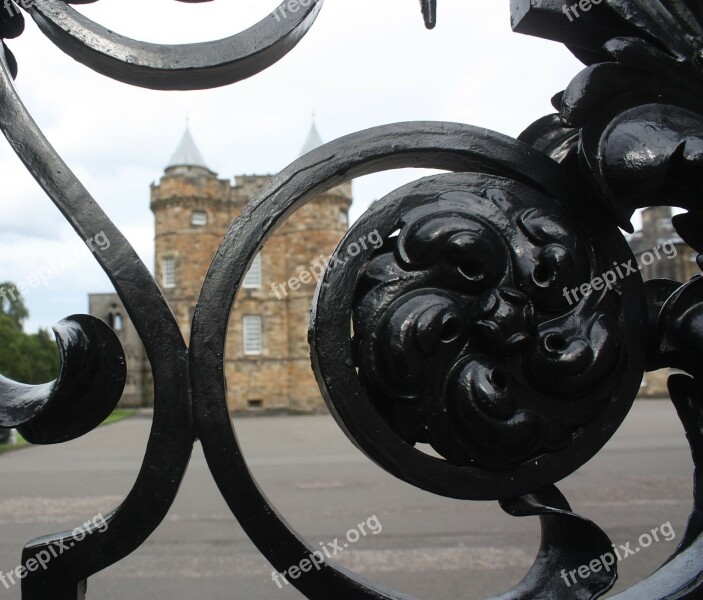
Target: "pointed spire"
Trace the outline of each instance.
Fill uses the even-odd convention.
[[[187,121],[186,129],[182,138],[178,146],[168,164],[166,169],[183,166],[192,167],[198,167],[210,170],[197,147],[190,131],[188,122]]]
[[[313,114],[312,125],[306,141],[301,151],[300,156],[302,156],[323,145],[324,143],[322,139],[316,126],[314,112]]]

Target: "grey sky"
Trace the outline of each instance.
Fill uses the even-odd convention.
[[[553,111],[548,101],[583,67],[562,45],[511,33],[508,0],[441,0],[438,27],[430,32],[424,29],[417,0],[328,0],[312,30],[295,50],[270,70],[241,83],[216,90],[192,92],[156,92],[127,86],[96,74],[59,52],[29,20],[26,34],[8,44],[19,61],[18,90],[29,109],[55,147],[129,239],[149,267],[153,268],[153,218],[149,208],[149,183],[158,179],[183,133],[186,115],[190,115],[191,131],[208,165],[223,177],[256,173],[275,173],[297,157],[310,128],[312,110],[324,141],[376,125],[406,120],[442,120],[475,124],[515,136],[538,117]],[[30,288],[25,297],[32,316],[26,329],[47,326],[70,314],[87,311],[86,293],[110,291],[110,284],[91,256],[20,163],[4,139],[0,143],[0,171],[3,175],[3,200],[0,204],[0,280],[25,281],[43,268],[55,272],[48,284]],[[118,33],[146,41],[182,43],[225,37],[248,27],[278,6],[275,0],[243,0],[193,4],[162,0],[106,0],[75,8]],[[354,219],[375,199],[419,175],[405,170],[355,181],[355,203],[351,215]]]

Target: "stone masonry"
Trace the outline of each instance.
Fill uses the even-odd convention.
[[[330,256],[348,228],[348,213],[352,200],[351,182],[320,196],[297,211],[269,239],[241,289],[230,318],[225,358],[229,408],[233,411],[261,411],[312,412],[324,410],[324,404],[311,369],[307,332],[311,305],[316,283],[311,271],[319,270],[324,258]],[[151,207],[155,220],[155,278],[171,307],[185,338],[189,340],[192,315],[209,265],[229,227],[247,203],[269,179],[268,175],[238,175],[233,181],[221,179],[206,166],[188,130],[184,138],[159,181],[151,185]],[[122,406],[145,405],[152,401],[150,370],[134,328],[115,294],[90,295],[90,313],[109,322],[110,314],[120,314],[122,329],[118,333],[132,360],[127,363],[135,374],[122,399]],[[303,151],[307,152],[322,143],[314,125]],[[245,345],[245,320],[248,326]]]

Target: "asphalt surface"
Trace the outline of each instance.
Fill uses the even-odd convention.
[[[312,543],[329,545],[363,522],[367,533],[334,558],[374,582],[427,600],[478,599],[501,593],[519,581],[531,566],[539,543],[539,520],[508,517],[494,502],[461,502],[433,496],[392,478],[365,458],[344,436],[329,416],[237,418],[237,432],[252,469],[263,490],[291,524]],[[156,599],[281,600],[303,597],[290,586],[279,588],[272,578],[272,567],[264,560],[230,514],[210,475],[198,445],[179,496],[165,522],[134,555],[89,580],[87,599]],[[692,501],[692,462],[682,428],[672,407],[665,401],[639,401],[621,429],[601,453],[586,466],[559,484],[575,511],[599,523],[615,544],[636,543],[641,535],[669,522],[676,537],[668,542],[663,539],[621,562],[617,592],[653,571],[673,551],[684,529]],[[79,440],[51,448],[30,448],[0,456],[0,573],[8,573],[19,564],[21,549],[30,538],[74,527],[115,507],[131,488],[139,467],[150,428],[150,420],[136,417],[100,429]],[[20,586],[0,586],[0,599],[20,600]]]

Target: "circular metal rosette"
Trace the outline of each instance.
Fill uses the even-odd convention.
[[[243,32],[224,39],[200,43],[177,45],[153,44],[126,38],[92,21],[61,0],[34,0],[29,11],[45,35],[64,52],[97,72],[125,83],[158,90],[188,90],[212,88],[237,82],[259,73],[277,62],[296,46],[313,24],[322,6],[323,0],[310,0],[299,4],[295,12],[289,10],[287,1],[258,23]]]
[[[343,238],[318,287],[310,334],[318,380],[329,408],[344,430],[369,457],[399,478],[435,493],[462,499],[502,499],[526,494],[565,478],[595,455],[623,422],[638,391],[644,369],[646,308],[643,284],[628,245],[616,226],[577,209],[576,197],[559,200],[527,184],[506,178],[482,174],[457,173],[434,176],[402,187],[372,205]],[[354,244],[362,250],[355,257],[347,248]],[[378,238],[378,244],[358,242]]]

